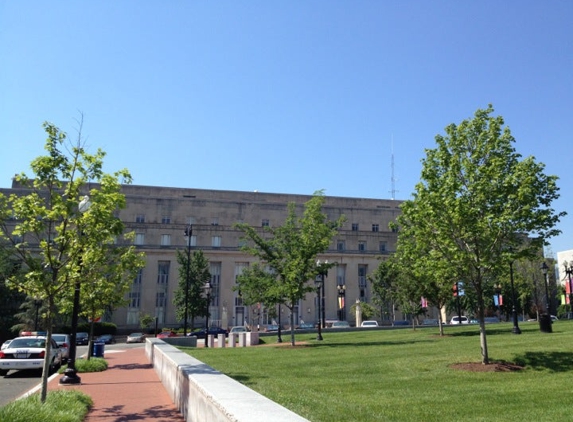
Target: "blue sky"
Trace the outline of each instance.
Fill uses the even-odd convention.
[[[570,170],[573,127],[573,2],[569,0],[537,1],[424,1],[192,1],[0,1],[0,122],[1,132],[0,186],[9,188],[13,174],[29,171],[29,161],[44,153],[43,121],[51,121],[74,138],[80,111],[84,117],[83,135],[92,152],[101,147],[106,153],[106,172],[129,168],[136,184],[146,185],[308,194],[323,188],[328,196],[383,198],[409,199],[419,178],[424,150],[435,146],[434,138],[450,123],[458,123],[491,102],[516,137],[515,149],[524,156],[532,156],[546,165],[546,173],[560,176],[561,199],[553,204],[557,210],[572,211],[573,177]],[[566,216],[559,226],[564,234],[551,240],[552,252],[573,249],[573,216]]]

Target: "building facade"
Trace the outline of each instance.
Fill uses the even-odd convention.
[[[209,261],[212,287],[210,310],[210,325],[218,325],[224,328],[237,325],[263,325],[280,321],[284,327],[290,322],[289,310],[285,307],[266,309],[262,305],[245,306],[235,288],[237,276],[256,259],[240,251],[242,232],[233,228],[234,223],[243,222],[255,227],[281,226],[287,217],[287,204],[293,202],[297,207],[297,214],[301,215],[306,202],[311,199],[311,195],[304,195],[124,185],[122,189],[128,205],[119,214],[128,231],[135,232],[135,245],[146,257],[146,264],[135,279],[129,293],[127,306],[113,311],[106,319],[124,329],[139,327],[139,318],[143,313],[157,318],[158,327],[179,327],[183,322],[176,319],[173,298],[179,283],[177,250],[186,251],[190,241],[191,250],[201,250]],[[331,221],[345,215],[346,222],[332,242],[329,249],[318,259],[337,264],[326,274],[323,300],[325,320],[356,320],[349,308],[359,299],[363,302],[372,302],[372,291],[367,276],[377,268],[381,259],[387,258],[396,248],[397,234],[389,228],[400,212],[400,201],[390,200],[325,196],[323,211]],[[310,294],[295,307],[294,324],[318,322],[317,294]],[[185,237],[185,229],[192,224],[192,238]],[[3,193],[19,191],[22,187],[13,183],[13,188]],[[196,326],[205,323],[200,321],[195,321]]]

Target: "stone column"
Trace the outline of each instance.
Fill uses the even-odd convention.
[[[360,301],[359,299],[356,299],[356,327],[360,327],[362,322],[362,312],[361,308]]]

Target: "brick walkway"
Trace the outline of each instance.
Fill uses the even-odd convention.
[[[90,373],[80,373],[81,385],[59,385],[60,376],[49,382],[49,389],[76,389],[83,392],[91,397],[93,401],[93,406],[84,422],[105,422],[148,421],[157,422],[184,421],[183,417],[175,407],[145,354],[145,347],[112,351],[106,351],[104,356],[108,363],[108,369],[102,372]]]

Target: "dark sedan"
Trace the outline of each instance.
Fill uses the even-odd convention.
[[[102,342],[106,344],[114,344],[116,341],[112,334],[105,334],[100,336],[95,340],[96,343],[100,343]]]
[[[220,334],[224,334],[228,337],[228,331],[225,329],[218,327],[210,327],[208,330],[208,335],[212,335],[217,336]],[[205,337],[205,329],[200,330],[194,331],[188,334],[188,336]]]

